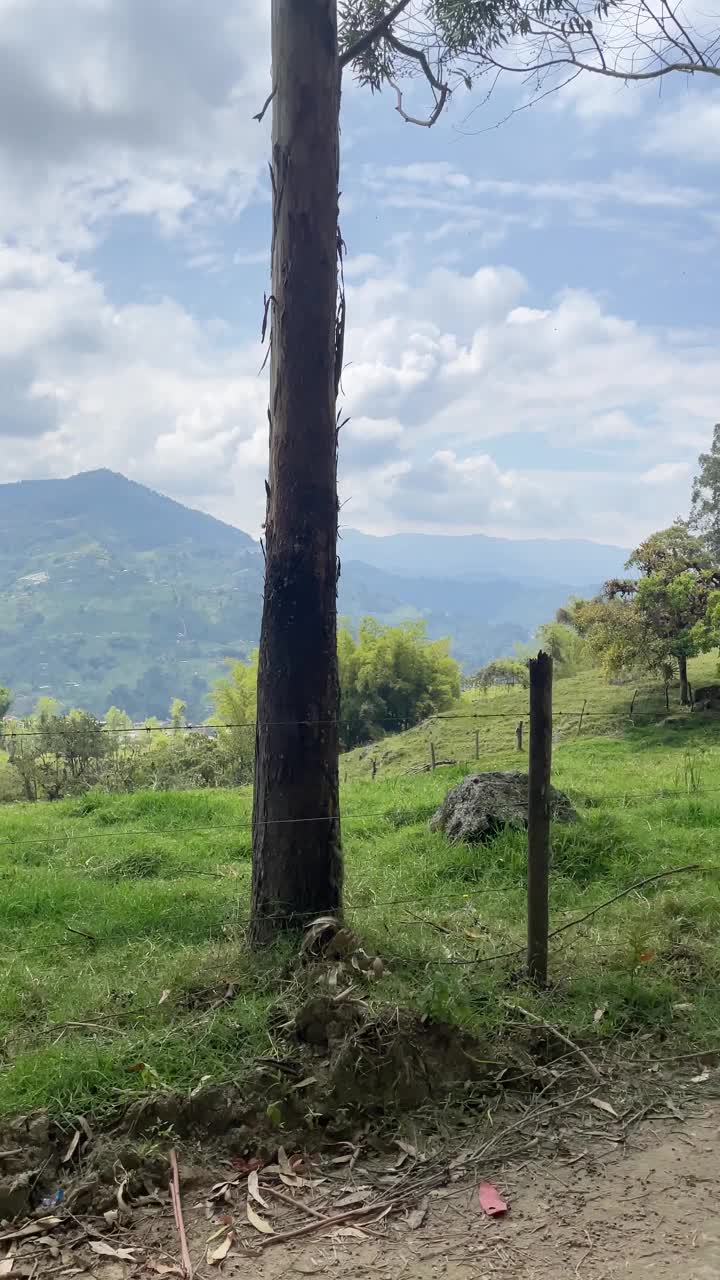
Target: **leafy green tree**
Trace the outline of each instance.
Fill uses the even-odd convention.
[[[74,780],[88,777],[92,765],[96,765],[108,752],[108,742],[101,723],[95,716],[81,710],[74,710],[66,715],[43,717],[40,721],[40,741],[44,752],[53,755],[64,764],[67,775]]]
[[[237,660],[227,660],[229,675],[216,681],[212,694],[215,713],[210,722],[220,727],[229,726],[229,733],[238,727],[246,728],[254,725],[256,710],[258,660],[258,651],[254,650],[248,663]]]
[[[35,709],[34,715],[39,720],[52,717],[59,716],[61,712],[61,706],[58,700],[44,695],[38,698]]]
[[[10,688],[0,685],[0,721],[4,718],[8,712],[12,704],[13,698]]]
[[[492,688],[498,688],[511,689],[517,686],[528,687],[529,683],[529,674],[526,659],[519,657],[495,659],[477,671],[471,679],[471,685],[486,693]]]
[[[677,670],[680,682],[681,703],[686,706],[690,700],[687,667],[687,659],[717,644],[716,633],[708,614],[715,593],[720,586],[720,578],[702,541],[691,533],[685,522],[676,521],[673,525],[650,536],[631,554],[626,567],[639,571],[636,578],[608,580],[600,597],[590,602],[575,602],[571,612],[576,626],[609,674],[638,671],[664,674]]]
[[[553,658],[555,676],[559,678],[568,677],[575,674],[589,663],[589,651],[585,641],[572,626],[567,625],[561,621],[557,620],[540,625],[537,631],[534,651],[537,652],[538,645]]]
[[[258,668],[258,650],[251,654],[249,662],[227,660],[228,676],[216,681],[212,693],[214,713],[209,722],[217,727],[220,739],[236,766],[236,781],[245,780],[246,768],[251,768],[254,757],[255,728]]]
[[[720,564],[720,422],[714,428],[710,451],[699,456],[699,472],[693,481],[691,513],[689,523],[704,540],[710,554],[716,564]]]
[[[127,735],[132,731],[133,725],[130,716],[123,710],[115,706],[111,706],[102,718],[106,730],[112,737],[114,745],[121,746],[127,741]]]
[[[340,629],[338,646],[341,698],[341,739],[344,749],[411,727],[430,715],[448,709],[460,696],[460,674],[458,665],[450,655],[448,640],[427,641],[425,623],[410,623],[395,627],[385,626],[372,619],[365,619],[360,625],[356,640],[348,629]]]
[[[172,699],[169,710],[170,721],[173,729],[176,730],[183,728],[187,723],[186,718],[187,704],[181,699],[176,697]]]

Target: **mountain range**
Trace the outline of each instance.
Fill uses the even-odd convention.
[[[64,707],[79,705],[101,714],[113,703],[137,718],[166,714],[172,696],[184,697],[193,720],[207,715],[209,689],[229,658],[246,658],[258,641],[264,565],[260,545],[244,532],[105,469],[58,480],[36,480],[0,485],[0,682],[14,690],[14,714],[26,714],[41,695],[55,696]],[[569,540],[516,541],[473,535],[467,537],[409,534],[375,537],[349,529],[342,531],[339,612],[352,626],[368,614],[388,623],[424,618],[430,637],[450,636],[454,654],[468,670],[513,650],[572,593],[586,594],[620,570],[627,553],[620,548]]]

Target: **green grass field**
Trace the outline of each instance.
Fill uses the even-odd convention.
[[[4,943],[0,992],[0,1114],[43,1105],[58,1113],[102,1113],[149,1087],[195,1087],[202,1078],[237,1080],[257,1055],[274,1051],[268,1017],[283,996],[288,946],[258,957],[245,948],[251,854],[249,790],[231,792],[145,793],[119,797],[94,795],[51,805],[0,806],[0,918]],[[633,690],[613,688],[590,675],[556,684],[556,706],[574,712],[558,731],[553,780],[574,798],[581,821],[555,830],[551,918],[557,927],[646,875],[696,861],[703,869],[648,886],[559,937],[551,953],[552,990],[539,996],[522,986],[522,1001],[584,1043],[649,1031],[684,1048],[720,1044],[720,725],[701,715],[673,715],[669,723],[648,723],[664,706],[663,694],[639,693],[634,728],[626,719]],[[407,773],[427,759],[428,727],[376,745],[377,777],[371,782],[368,749],[345,757],[343,799],[348,917],[368,949],[382,955],[390,971],[371,989],[372,1000],[395,1002],[454,1020],[485,1038],[494,1036],[507,1014],[501,1001],[518,990],[510,976],[519,962],[457,963],[523,946],[526,844],[522,833],[507,833],[485,848],[454,847],[428,830],[427,819],[452,783],[468,772],[463,763],[431,773]],[[459,711],[507,710],[512,717],[481,722],[481,767],[518,767],[511,721],[524,710],[526,695],[510,693],[463,704]],[[438,758],[471,759],[476,723],[450,714],[432,728]],[[692,673],[696,682],[709,683],[713,668],[706,662]],[[577,713],[587,698],[582,735],[577,734]]]

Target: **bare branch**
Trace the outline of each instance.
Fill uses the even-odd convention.
[[[261,123],[276,94],[277,86],[274,86],[267,98],[260,112],[254,115],[253,119]]]

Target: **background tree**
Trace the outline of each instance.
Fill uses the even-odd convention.
[[[10,688],[0,685],[0,720],[2,720],[7,714],[12,704],[13,698]]]
[[[471,678],[471,686],[477,688],[486,693],[492,688],[499,688],[509,690],[518,686],[526,688],[529,686],[529,676],[526,658],[521,657],[495,659],[478,670]]]
[[[257,649],[251,656],[249,663],[232,660],[227,661],[228,676],[215,682],[212,694],[214,710],[210,723],[217,726],[220,739],[233,763],[236,782],[245,781],[251,776],[255,735],[255,720],[257,696],[258,654]]]
[[[337,576],[337,399],[343,360],[345,305],[343,290],[337,300],[337,258],[344,250],[338,226],[340,71],[347,64],[372,90],[390,86],[404,120],[432,126],[454,88],[490,71],[556,77],[551,87],[584,70],[635,79],[674,70],[714,72],[713,43],[703,30],[697,39],[664,0],[658,0],[656,29],[646,29],[646,13],[656,0],[530,0],[399,0],[388,7],[383,0],[342,0],[339,40],[337,0],[271,0],[272,88],[259,120],[272,102],[272,284],[265,315],[270,324],[270,455],[265,532],[266,567],[259,662],[254,792],[252,938],[263,943],[278,929],[296,926],[312,915],[342,909],[342,871],[338,787],[339,697],[336,612]],[[415,117],[404,110],[402,81],[420,75],[432,98],[426,115]],[[628,19],[629,46],[615,47],[618,12]],[[635,57],[651,57],[652,66],[636,67]]]
[[[714,594],[720,586],[720,577],[701,540],[691,534],[686,523],[677,520],[671,527],[653,534],[634,551],[626,567],[639,570],[639,577],[607,581],[600,597],[592,602],[575,602],[571,612],[577,629],[587,640],[609,674],[637,671],[661,673],[678,670],[681,701],[686,706],[690,701],[687,668],[688,658],[711,647],[716,642],[714,629],[708,623],[708,611]]]
[[[699,472],[693,481],[691,513],[689,523],[704,540],[710,554],[716,564],[720,564],[720,422],[714,428],[710,451],[699,456]]]
[[[410,727],[431,715],[448,709],[460,697],[460,672],[458,664],[450,655],[448,640],[427,641],[425,623],[408,623],[403,626],[389,627],[368,618],[361,623],[356,640],[348,629],[341,629],[338,641],[341,696],[341,739],[344,750]]]
[[[125,711],[115,706],[111,706],[103,717],[103,723],[109,735],[112,735],[114,745],[118,747],[124,744],[133,727],[131,718]]]
[[[186,718],[187,706],[186,702],[175,696],[170,703],[169,714],[171,727],[175,730],[181,730],[187,723]]]
[[[55,757],[64,767],[64,780],[87,780],[93,770],[108,752],[108,739],[99,720],[89,713],[81,710],[74,710],[66,715],[41,716],[39,722],[41,747],[44,753]]]

